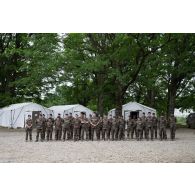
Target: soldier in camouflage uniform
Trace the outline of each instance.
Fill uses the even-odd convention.
[[[73,139],[73,134],[74,134],[73,130],[74,126],[74,116],[73,118],[72,113],[69,113],[70,123],[70,132],[68,136],[68,139],[71,139],[69,140]]]
[[[177,121],[173,114],[172,113],[169,119],[170,133],[170,139],[173,141],[175,138],[176,124]]]
[[[102,138],[105,142],[105,134],[106,134],[108,130],[106,129],[109,129],[109,121],[107,116],[105,115],[104,115],[102,123]]]
[[[91,125],[89,125],[89,140],[91,140]],[[91,121],[92,117],[91,113],[89,116],[89,123]]]
[[[94,113],[93,117],[92,117],[90,122],[91,126],[91,139],[93,142],[94,136],[94,130],[96,133],[97,140],[100,140],[99,133],[99,122],[100,122],[99,118],[96,113]]]
[[[130,115],[129,114],[129,118],[126,123],[127,123],[127,139],[130,139],[130,134],[132,130],[133,124],[133,122]]]
[[[31,142],[32,140],[32,122],[31,115],[28,115],[28,119],[26,121],[26,141],[28,141],[28,135]]]
[[[52,122],[52,126],[51,131],[49,135],[50,135],[49,139],[52,140],[53,129],[54,123],[54,117],[53,119],[52,115],[51,113],[47,121],[50,119]]]
[[[146,136],[147,134],[146,139],[149,140],[149,133],[150,131],[151,139],[152,141],[153,139],[154,133],[152,125],[152,119],[151,112],[148,112],[148,115],[146,119],[146,128],[147,130],[146,134]]]
[[[136,137],[136,121],[137,121],[135,116],[134,115],[132,120],[131,118],[132,122],[132,129],[131,134],[131,138],[132,140],[134,136],[134,132]]]
[[[157,138],[157,128],[158,120],[156,116],[155,117],[155,113],[153,113],[152,120],[152,127],[154,131],[155,137],[156,140]]]
[[[143,135],[143,130],[141,117],[140,119],[139,116],[136,122],[136,137],[138,141],[142,139]]]
[[[46,123],[46,135],[47,141],[52,140],[52,135],[53,127],[53,123],[52,118],[48,118],[47,122]]]
[[[44,114],[42,115],[43,117],[42,116],[43,124],[43,128],[41,136],[42,136],[42,140],[45,140],[46,130],[46,123],[47,119],[46,119]]]
[[[39,138],[39,134],[41,138],[41,141],[43,141],[42,137],[41,134],[42,136],[43,125],[43,121],[42,114],[39,114],[39,118],[38,119],[37,118],[35,122],[36,124],[37,133],[36,138],[36,142],[38,142]]]
[[[110,140],[110,134],[112,125],[112,121],[113,119],[111,114],[110,117],[108,120],[108,128],[106,130],[106,139],[109,140]]]
[[[146,140],[147,138],[148,140],[147,135],[148,137],[148,132],[146,126],[146,117],[144,112],[143,111],[143,116],[141,117],[142,123],[142,132],[143,132],[141,136],[143,139],[143,134]]]
[[[164,116],[161,116],[158,122],[159,126],[159,135],[161,142],[163,139],[167,139],[166,128],[167,121],[166,120]]]
[[[83,117],[81,120],[81,139],[83,142],[84,138],[84,134],[86,134],[86,139],[88,142],[89,138],[89,128],[90,126],[89,121],[86,117],[86,115],[84,112]]]
[[[68,115],[69,114],[65,114],[65,116],[63,122],[62,129],[63,127],[63,141],[67,140],[66,139],[66,134],[68,138],[68,134],[70,134],[70,119]]]
[[[114,116],[112,121],[111,130],[111,137],[112,141],[114,141],[116,132],[118,131],[118,121],[116,117],[117,116]]]
[[[119,118],[119,140],[124,140],[125,138],[125,121],[121,115]]]
[[[81,126],[81,121],[77,114],[76,114],[74,119],[73,122],[74,126],[73,127],[73,131],[74,141],[78,141],[79,139],[79,133]]]
[[[62,132],[62,120],[60,114],[58,114],[58,116],[55,121],[54,123],[55,129],[55,140],[58,141],[56,140],[61,140]]]

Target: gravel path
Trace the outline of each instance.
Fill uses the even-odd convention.
[[[16,132],[4,129],[0,129],[0,162],[49,162],[53,163],[66,162],[114,162],[112,163],[132,162],[195,162],[195,130],[183,129],[177,130],[176,135],[177,139],[174,141],[166,140],[168,141],[161,141],[157,140],[153,141],[139,141],[134,140],[126,141],[89,141],[77,142],[69,141],[63,142],[59,141],[45,142],[25,142],[24,140],[25,132],[17,130]],[[33,138],[35,138],[35,132],[33,132]]]

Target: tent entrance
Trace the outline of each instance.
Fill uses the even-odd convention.
[[[139,111],[134,111],[130,112],[131,119],[134,118],[136,118],[136,120],[139,116]]]
[[[32,115],[33,127],[34,129],[36,126],[36,119],[38,119],[39,115],[41,112],[42,111],[32,111]]]
[[[133,111],[129,110],[125,110],[124,113],[124,119],[127,120],[128,120],[130,115],[131,119],[135,117],[137,119],[139,116],[139,110]]]

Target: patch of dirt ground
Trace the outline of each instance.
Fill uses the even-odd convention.
[[[4,128],[0,128],[0,162],[3,163],[15,162],[44,163],[50,163],[57,162],[55,163],[65,162],[69,163],[76,162],[83,162],[81,163],[90,162],[118,163],[143,162],[179,162],[195,162],[195,130],[191,129],[178,129],[176,132],[176,141],[170,141],[169,139],[166,141],[153,140],[155,141],[138,141],[134,140],[116,141],[80,141],[76,142],[70,141],[66,141],[34,142],[36,133],[37,132],[33,131],[33,142],[25,142],[25,134],[24,130],[11,130]],[[168,135],[169,137],[169,130],[167,130]]]

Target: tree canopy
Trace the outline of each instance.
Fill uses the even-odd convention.
[[[6,106],[12,103],[28,101],[32,101],[40,103],[46,106],[61,104],[73,104],[78,103],[88,107],[102,114],[115,107],[116,109],[116,114],[121,115],[122,111],[122,104],[131,101],[136,101],[157,109],[158,113],[166,113],[167,116],[174,112],[174,108],[189,109],[195,109],[195,34],[156,34],[136,33],[132,34],[124,33],[98,33],[42,34],[26,33],[22,34],[18,33],[0,33],[0,107]]]

